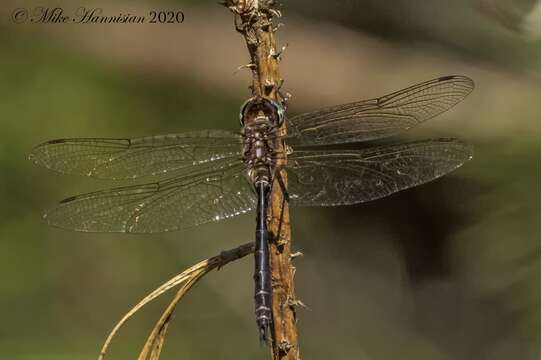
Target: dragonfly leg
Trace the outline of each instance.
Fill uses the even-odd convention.
[[[278,169],[276,172],[275,178],[278,183],[283,194],[284,198],[288,203],[290,199],[288,191],[283,178],[281,174],[281,169]]]

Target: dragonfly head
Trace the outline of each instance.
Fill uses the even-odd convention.
[[[284,120],[285,110],[282,105],[275,101],[264,97],[257,96],[249,99],[241,106],[240,113],[240,121],[242,126],[267,122],[271,121],[271,124],[278,127],[282,126]]]

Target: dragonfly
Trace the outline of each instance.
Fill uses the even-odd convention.
[[[49,141],[35,147],[28,157],[36,163],[57,172],[113,180],[136,180],[146,177],[153,178],[139,184],[113,188],[66,198],[43,216],[50,225],[83,232],[150,233],[171,231],[234,217],[256,210],[255,256],[255,314],[259,336],[263,341],[269,338],[272,321],[272,283],[269,259],[269,233],[266,219],[271,188],[280,179],[283,169],[287,175],[287,185],[282,188],[290,206],[333,206],[357,204],[381,198],[438,178],[458,168],[472,157],[472,147],[456,139],[437,139],[376,145],[369,142],[397,135],[446,111],[464,99],[474,89],[474,82],[469,77],[454,75],[433,79],[378,98],[339,105],[287,118],[282,104],[265,97],[252,97],[242,105],[240,113],[241,131],[237,133],[220,130],[206,130],[167,135],[128,139],[86,138],[61,139]],[[369,146],[353,149],[334,149],[340,145],[368,142]],[[285,166],[278,165],[286,155],[288,160]],[[277,151],[280,141],[287,152]]]

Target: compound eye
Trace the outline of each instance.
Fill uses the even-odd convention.
[[[240,112],[239,116],[240,120],[240,123],[243,127],[244,123],[244,119],[246,110],[248,106],[253,100],[253,98],[250,98],[244,102],[240,108]]]
[[[271,103],[273,106],[275,110],[278,117],[278,125],[281,126],[283,125],[285,118],[285,110],[284,106],[279,103],[275,101],[271,101]]]

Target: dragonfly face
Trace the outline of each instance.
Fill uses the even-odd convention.
[[[260,183],[270,184],[277,160],[275,151],[276,147],[276,142],[279,141],[279,130],[283,123],[284,119],[284,108],[280,105],[272,100],[261,97],[255,97],[250,99],[242,106],[240,115],[242,128],[241,133],[243,137],[243,159],[248,169],[248,175],[252,182],[256,186]]]
[[[281,126],[284,120],[284,116],[285,110],[283,106],[273,100],[266,98],[257,96],[249,99],[241,106],[240,115],[241,126],[249,126],[254,123],[265,121],[276,127]]]

